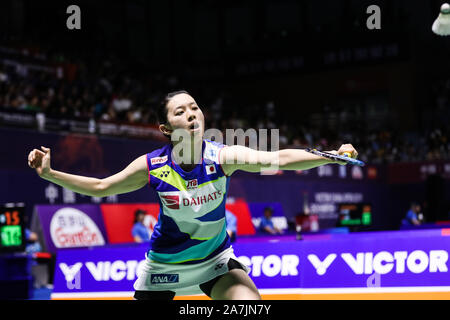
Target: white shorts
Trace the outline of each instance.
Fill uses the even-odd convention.
[[[228,272],[228,262],[230,258],[237,261],[247,273],[250,271],[248,267],[237,259],[231,246],[209,260],[196,264],[171,264],[155,262],[147,258],[141,273],[134,284],[134,289],[141,291],[162,291],[169,290],[175,292],[176,295],[188,295],[203,294],[199,285],[215,278]]]

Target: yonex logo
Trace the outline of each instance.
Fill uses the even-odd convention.
[[[170,171],[162,171],[162,173],[160,175],[161,178],[166,177],[169,175]]]
[[[161,199],[163,203],[167,208],[172,209],[179,209],[180,200],[178,195],[161,195]]]
[[[214,269],[215,270],[221,269],[223,267],[224,263],[220,263],[216,265]]]
[[[178,283],[179,281],[179,274],[151,274],[151,282],[152,284],[163,283]]]

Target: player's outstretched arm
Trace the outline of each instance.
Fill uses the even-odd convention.
[[[51,153],[49,148],[41,147],[42,150],[35,149],[28,154],[28,165],[36,170],[36,173],[42,178],[51,182],[78,193],[97,197],[101,197],[130,192],[138,189],[144,186],[148,180],[148,175],[146,159],[145,155],[141,156],[128,165],[125,169],[118,173],[107,178],[101,179],[70,174],[51,169]]]
[[[342,162],[338,162],[315,155],[300,149],[286,149],[278,151],[270,152],[254,150],[246,147],[236,145],[234,146],[225,147],[220,154],[220,162],[226,174],[230,175],[237,170],[241,170],[249,172],[259,172],[265,169],[294,170],[306,170],[323,165],[333,163],[346,164]],[[327,152],[341,155],[345,153],[350,153],[352,157],[356,157],[357,153],[351,144],[345,144],[340,147],[338,151],[333,150]]]

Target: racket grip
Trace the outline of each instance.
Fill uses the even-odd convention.
[[[349,152],[344,152],[343,155],[347,157],[351,158],[351,153]]]

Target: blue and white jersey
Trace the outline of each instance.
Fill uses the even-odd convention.
[[[204,261],[224,250],[230,246],[230,240],[226,230],[225,205],[229,182],[229,177],[225,175],[219,162],[219,154],[224,145],[204,139],[202,146],[202,160],[192,171],[186,172],[172,160],[172,145],[170,144],[147,154],[147,160],[150,186],[158,193],[160,208],[159,217],[150,241],[150,249],[148,253],[148,258],[155,261],[166,263],[196,263]]]

